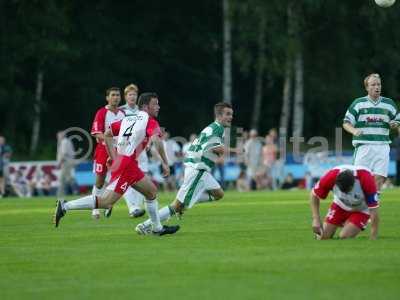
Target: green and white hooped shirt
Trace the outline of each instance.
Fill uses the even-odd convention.
[[[361,129],[362,133],[360,136],[353,136],[352,144],[355,146],[362,144],[390,144],[391,142],[389,137],[390,127],[390,122],[393,121],[400,122],[400,115],[398,111],[397,106],[391,98],[380,97],[374,102],[368,95],[354,100],[347,111],[344,118],[344,122],[348,122],[356,128]]]
[[[215,121],[202,130],[200,134],[192,143],[189,147],[184,160],[184,165],[200,170],[205,170],[209,172],[212,170],[218,157],[212,150],[214,148],[223,145],[224,133],[224,127],[216,121]]]

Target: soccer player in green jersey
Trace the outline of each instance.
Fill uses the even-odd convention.
[[[364,83],[368,95],[354,100],[347,111],[344,119],[343,128],[348,132],[353,135],[353,139],[352,143],[355,148],[354,157],[354,165],[368,167],[374,175],[378,190],[380,190],[388,175],[390,144],[389,132],[391,128],[399,127],[400,117],[397,106],[392,99],[381,96],[381,79],[379,74],[370,74],[365,78]]]
[[[222,198],[224,194],[223,190],[220,185],[211,173],[217,159],[224,155],[225,147],[223,143],[224,135],[224,129],[231,126],[233,115],[232,105],[222,102],[214,106],[215,121],[202,130],[200,134],[191,144],[186,154],[184,161],[185,170],[184,171],[184,179],[175,199],[171,204],[162,208],[159,212],[160,220],[163,221],[176,214],[181,215],[186,208],[191,208],[194,204],[200,200],[218,200]],[[137,225],[136,230],[138,234],[147,234],[151,233],[151,221],[147,220]]]

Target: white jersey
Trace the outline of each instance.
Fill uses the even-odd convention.
[[[149,115],[144,111],[140,111],[137,115],[126,117],[121,121],[119,130],[118,134],[117,145],[117,152],[119,155],[130,156],[136,155],[142,152],[142,144],[145,140],[146,136],[146,130],[149,119]],[[113,134],[117,132],[113,131],[116,130],[116,126],[112,126]]]
[[[138,161],[139,168],[144,172],[146,173],[149,172],[149,161],[148,156],[146,151],[142,151],[137,159]],[[133,108],[131,107],[127,104],[124,105],[119,107],[125,114],[126,117],[136,116],[139,112],[137,105],[134,107]]]

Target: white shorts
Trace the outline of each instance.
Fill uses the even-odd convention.
[[[220,185],[210,172],[203,170],[198,170],[191,167],[185,167],[184,172],[184,179],[182,184],[177,194],[177,198],[185,207],[190,208],[198,201],[200,197],[205,191],[219,189],[222,187]]]
[[[366,167],[371,170],[374,175],[379,175],[387,178],[388,173],[389,163],[389,158],[390,146],[387,144],[363,144],[355,148],[354,157],[354,166],[361,166]]]

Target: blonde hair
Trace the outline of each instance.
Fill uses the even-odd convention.
[[[369,74],[369,75],[365,77],[364,82],[365,89],[366,88],[368,88],[368,81],[370,78],[374,78],[381,79],[380,75],[377,73],[373,73]]]
[[[129,85],[125,87],[124,92],[125,97],[130,91],[136,91],[138,93],[139,90],[137,85],[133,84],[129,84]]]

